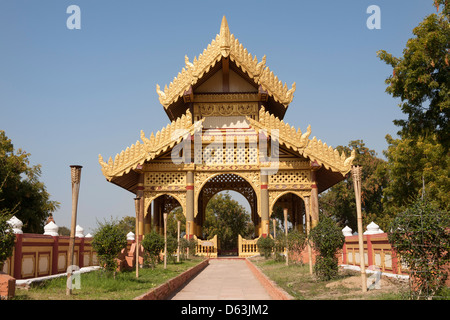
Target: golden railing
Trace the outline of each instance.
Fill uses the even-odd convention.
[[[218,252],[218,244],[217,235],[216,235],[211,239],[207,240],[203,240],[199,239],[195,236],[193,237],[197,240],[196,251],[196,255],[200,256],[215,257],[216,259]]]
[[[256,255],[260,254],[259,253],[259,252],[257,244],[258,238],[250,240],[245,239],[240,235],[238,235],[238,251],[239,257],[248,257]]]

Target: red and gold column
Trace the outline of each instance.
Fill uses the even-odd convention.
[[[194,195],[194,173],[193,171],[189,171],[187,172],[186,193],[186,234],[188,239],[190,239],[194,233],[195,229],[194,220],[194,200],[195,202]]]
[[[261,172],[261,187],[260,185],[261,191],[260,199],[261,203],[261,222],[260,226],[261,230],[260,234],[264,237],[268,235],[269,233],[269,203],[268,182],[268,176],[265,172]]]
[[[311,183],[312,181],[311,188],[311,200],[310,198],[311,204],[311,228],[313,228],[318,224],[319,220],[319,214],[318,193],[318,189],[316,179],[316,170],[313,169],[311,172]]]

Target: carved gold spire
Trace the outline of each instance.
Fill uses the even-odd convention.
[[[222,22],[221,24],[219,37],[220,39],[220,45],[221,53],[223,57],[228,57],[228,56],[230,52],[230,32],[227,21],[225,16],[223,16]]]
[[[199,79],[220,61],[224,57],[228,57],[252,79],[272,96],[274,100],[282,104],[286,107],[292,102],[293,96],[296,89],[295,81],[290,89],[278,79],[266,65],[266,58],[264,55],[259,63],[257,58],[248,52],[229,30],[228,24],[225,15],[222,20],[219,34],[212,41],[202,53],[191,62],[187,56],[185,56],[185,66],[178,74],[169,85],[164,87],[163,91],[157,83],[156,90],[159,96],[160,103],[166,108],[183,96],[184,92],[188,90],[190,86],[195,85]]]

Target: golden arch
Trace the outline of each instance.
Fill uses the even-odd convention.
[[[194,178],[195,183],[194,212],[194,217],[197,217],[198,213],[198,202],[200,193],[203,188],[208,181],[217,176],[226,174],[230,174],[238,176],[244,179],[253,189],[255,193],[256,197],[257,208],[256,208],[258,216],[261,217],[260,202],[260,192],[259,188],[260,184],[260,175],[259,171],[257,172],[252,171],[250,172],[196,172]],[[196,186],[201,185],[198,187]]]
[[[278,199],[287,194],[291,193],[298,196],[299,197],[304,201],[304,197],[309,195],[309,192],[302,191],[288,190],[285,190],[281,191],[269,191],[269,216],[272,212],[274,206]]]
[[[158,192],[144,192],[145,201],[144,208],[144,216],[147,216],[148,212],[148,210],[152,202],[157,198],[161,196],[167,195],[171,196],[176,200],[177,200],[181,207],[184,215],[186,218],[186,193],[184,192],[175,192],[165,191],[162,191]]]

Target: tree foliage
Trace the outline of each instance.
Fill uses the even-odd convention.
[[[6,222],[11,216],[5,212],[0,212],[0,272],[1,272],[3,264],[8,258],[12,255],[15,241],[15,235],[12,230],[11,226]]]
[[[394,139],[388,134],[386,138],[389,145],[387,151],[384,152],[388,160],[386,164],[386,171],[389,179],[389,183],[384,190],[383,206],[385,211],[393,215],[405,210],[408,206],[416,200],[418,196],[425,197],[442,209],[448,211],[450,207],[450,158],[448,152],[437,140],[434,136],[414,138]]]
[[[408,120],[394,120],[395,124],[401,127],[401,134],[406,137],[424,137],[434,133],[437,139],[447,150],[450,145],[448,138],[450,134],[448,122],[450,114],[450,100],[449,49],[450,37],[449,10],[450,2],[442,0],[435,0],[434,4],[441,13],[428,15],[413,31],[414,37],[407,41],[402,58],[395,57],[384,50],[377,51],[378,58],[393,67],[393,74],[384,81],[388,85],[386,92],[401,99],[399,106],[403,112],[408,116]]]
[[[362,140],[349,141],[348,147],[338,146],[337,149],[341,152],[349,153],[353,150],[357,151],[354,163],[362,166],[361,190],[362,204],[362,209],[365,218],[364,223],[367,224],[374,220],[382,228],[388,224],[388,218],[384,214],[382,203],[383,191],[387,184],[387,174],[385,168],[385,161],[377,157],[376,152],[367,148]],[[319,198],[319,206],[325,215],[334,217],[341,228],[347,225],[354,230],[356,230],[356,211],[355,196],[352,175],[348,174],[346,179],[331,188],[325,193],[321,194]]]
[[[59,203],[55,201],[51,201],[48,193],[43,183],[38,180],[41,174],[41,165],[30,166],[30,154],[20,149],[15,150],[11,141],[5,134],[5,132],[0,130],[0,211],[5,210],[13,214],[23,222],[23,231],[30,233],[43,233],[43,229],[46,220],[52,212],[58,208]]]
[[[447,212],[440,209],[426,200],[419,199],[415,201],[404,211],[398,214],[391,225],[388,235],[388,239],[392,246],[400,256],[403,262],[407,264],[410,271],[411,294],[413,298],[420,299],[433,297],[444,285],[449,272],[444,269],[450,258],[450,217]]]
[[[245,208],[238,203],[237,201],[232,199],[229,193],[218,193],[207,203],[205,223],[204,222],[203,231],[206,238],[212,238],[216,233],[220,242],[221,249],[226,250],[235,249],[237,246],[238,235],[241,234],[244,238],[250,236],[253,232],[253,225],[250,221],[250,217]]]

